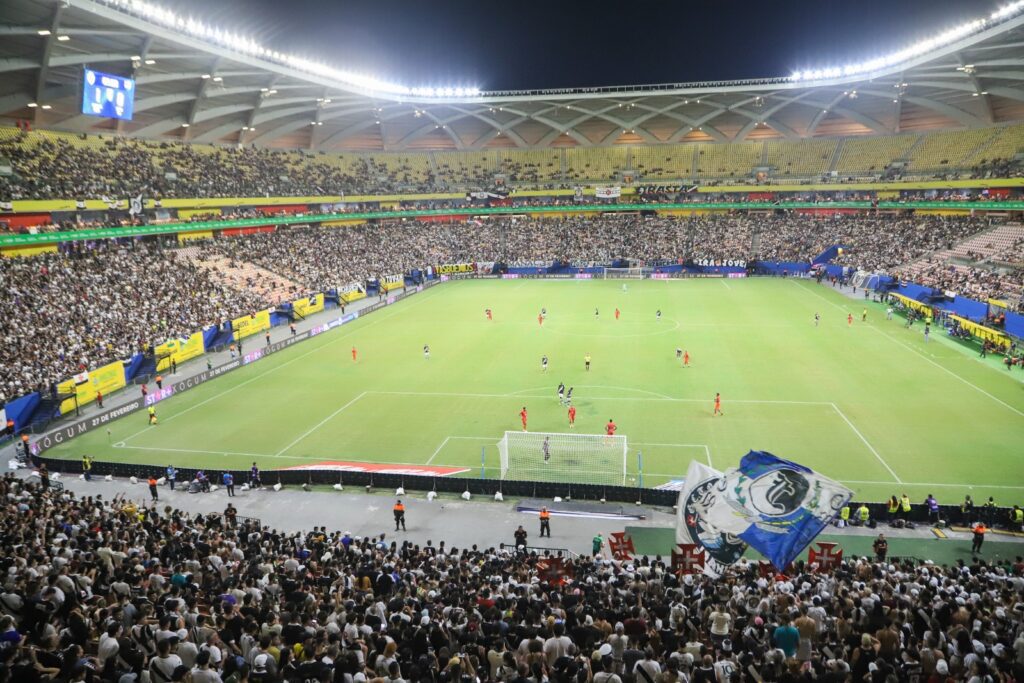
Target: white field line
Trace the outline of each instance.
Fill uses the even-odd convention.
[[[378,318],[356,329],[352,329],[326,343],[267,370],[245,381],[218,393],[206,399],[164,419],[162,423],[166,423],[216,399],[262,378],[295,362],[332,345],[354,333],[358,332],[401,313],[403,309],[399,309],[393,313]],[[125,438],[125,442],[148,430],[143,429]],[[420,301],[419,296],[413,301]]]
[[[858,437],[898,483],[904,483],[873,446],[853,423],[840,409],[835,403],[830,404],[836,412],[848,425]]]
[[[641,446],[668,447],[691,448],[701,448],[705,451],[707,462],[709,467],[713,467],[709,445],[703,444],[686,444],[662,443],[632,442],[632,445]]]
[[[352,405],[367,395],[365,391],[360,394],[346,403],[323,419],[275,454],[275,456],[279,456],[287,451],[295,445],[303,440],[329,421]]]
[[[365,393],[371,394],[409,396],[425,396],[483,398],[556,398],[549,393],[544,396],[534,395],[486,393],[433,392],[384,391],[371,390]],[[629,401],[653,401],[711,403],[711,399],[657,397],[625,397],[585,396],[586,400]],[[729,403],[751,404],[810,405],[831,406],[831,402],[825,401],[766,400],[756,399],[727,399]]]
[[[432,454],[425,464],[427,465],[431,465],[434,459],[441,451],[451,438],[452,437],[446,437]]]
[[[223,451],[216,451],[158,447],[149,447],[124,445],[124,442],[119,442],[113,445],[113,448],[133,450],[160,451],[208,455],[243,455],[249,457],[276,457],[258,453]],[[298,455],[294,458],[300,459]]]
[[[1019,490],[1024,490],[1024,486],[997,485],[987,484],[944,483],[924,482],[900,482],[905,486],[918,486],[941,487],[964,489],[996,489]],[[885,485],[889,485],[893,482],[881,481],[841,480],[843,483]]]
[[[869,328],[889,339],[895,343],[912,352],[927,362],[1003,406],[1020,416],[1024,418],[1024,412],[1014,407],[956,373],[928,357],[923,353],[899,340],[870,323]],[[844,308],[813,291],[797,283],[800,288],[816,296],[829,304],[846,312]]]
[[[731,290],[731,286],[726,282],[726,279],[722,278],[724,279],[720,279],[720,281],[727,289]]]

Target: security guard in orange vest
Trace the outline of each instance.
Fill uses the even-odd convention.
[[[158,374],[157,373],[155,380],[156,385],[157,383],[158,389],[162,389],[162,383],[163,379],[162,375]]]
[[[546,507],[543,506],[539,514],[540,524],[540,536],[544,537],[546,533],[549,538],[551,537],[550,526],[550,513]]]
[[[21,441],[24,453],[24,456],[27,460],[30,456],[30,449],[29,438],[27,434],[21,434]]]
[[[395,521],[395,531],[399,531],[400,526],[402,531],[406,531],[405,518],[405,508],[401,500],[397,500],[397,501],[393,508],[393,512]]]

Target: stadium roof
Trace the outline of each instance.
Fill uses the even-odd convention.
[[[254,42],[178,18],[168,11],[138,0],[6,0],[0,7],[0,117],[31,120],[36,127],[87,133],[117,133],[148,138],[338,151],[465,150],[713,141],[724,142],[771,138],[786,139],[979,127],[1024,119],[1024,3],[1016,2],[1001,14],[973,22],[894,56],[843,67],[830,67],[772,79],[533,91],[480,92],[470,87],[413,90],[263,49]],[[137,79],[134,120],[121,122],[80,114],[82,71],[84,66]]]

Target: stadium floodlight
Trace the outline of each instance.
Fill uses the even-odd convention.
[[[1017,0],[992,13],[989,18],[978,18],[961,24],[931,37],[912,44],[901,50],[865,62],[848,64],[841,67],[831,67],[823,69],[794,71],[788,79],[792,81],[813,81],[868,74],[889,67],[903,63],[932,51],[949,45],[965,37],[978,32],[994,23],[1000,22],[1024,10],[1024,0]]]
[[[400,84],[389,82],[373,77],[341,70],[293,55],[283,54],[260,45],[252,39],[201,22],[192,17],[185,18],[146,0],[97,0],[117,10],[141,16],[147,20],[186,34],[213,42],[232,50],[283,64],[290,67],[376,93],[400,96],[414,94],[413,89]],[[417,96],[442,97],[477,97],[481,91],[477,88],[448,88],[430,89],[429,94],[420,92]]]

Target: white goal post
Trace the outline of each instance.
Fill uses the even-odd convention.
[[[615,268],[607,267],[603,269],[602,277],[605,279],[643,279],[647,277],[653,272],[654,268],[644,267]]]
[[[623,486],[626,480],[627,438],[622,435],[610,436],[595,434],[529,432],[506,431],[498,444],[500,459],[500,474],[502,479],[532,481],[563,482]]]

